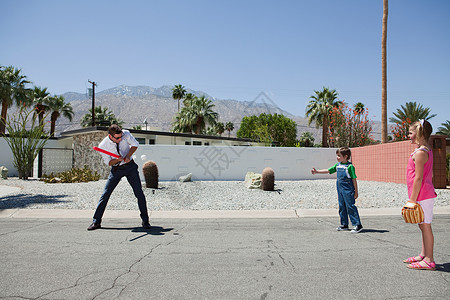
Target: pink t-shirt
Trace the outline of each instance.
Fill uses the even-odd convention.
[[[415,163],[413,159],[413,156],[418,150],[427,152],[429,157],[427,161],[424,166],[424,171],[422,183],[417,199],[417,201],[420,201],[437,197],[434,188],[432,181],[433,167],[433,154],[432,150],[428,150],[427,148],[421,148],[416,149],[410,156],[407,167],[407,172],[406,176],[407,180],[408,196],[410,199],[411,197],[415,175]]]

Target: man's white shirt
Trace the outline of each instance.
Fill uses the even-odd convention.
[[[131,147],[137,147],[140,145],[137,141],[133,136],[128,130],[122,130],[122,138],[119,143],[119,149],[121,154],[117,153],[117,147],[115,142],[109,138],[109,135],[102,140],[98,147],[104,150],[108,151],[112,153],[116,153],[122,157],[126,156],[130,150]],[[103,159],[105,163],[109,166],[109,162],[116,158],[106,154],[101,153]],[[121,165],[126,163],[123,160],[120,164]]]

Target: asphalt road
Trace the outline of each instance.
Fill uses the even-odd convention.
[[[437,272],[409,270],[401,260],[418,253],[421,242],[420,231],[416,225],[405,224],[399,216],[370,216],[363,219],[364,231],[358,234],[334,231],[338,223],[337,212],[335,217],[317,217],[274,219],[152,219],[153,229],[146,231],[139,227],[139,219],[105,219],[102,224],[105,228],[90,232],[86,230],[90,219],[28,219],[0,218],[0,298],[5,299],[380,299],[450,299],[450,215],[436,215],[433,224],[435,239],[435,258],[438,268]]]

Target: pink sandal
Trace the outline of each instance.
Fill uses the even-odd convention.
[[[412,269],[421,270],[426,270],[435,271],[436,269],[436,265],[434,261],[432,262],[428,262],[425,260],[423,260],[420,262],[410,263],[412,264],[408,265],[408,268]],[[424,262],[425,262],[426,266],[424,266],[419,263]]]
[[[424,258],[424,256],[420,255],[416,255],[421,258],[419,259],[421,260],[416,260],[416,256],[413,256],[408,258],[402,261],[405,263],[413,263],[422,261]]]

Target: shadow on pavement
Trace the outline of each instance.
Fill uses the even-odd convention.
[[[145,234],[136,238],[129,240],[132,241],[142,237],[146,235],[164,235],[164,234],[173,230],[173,228],[165,228],[158,226],[151,226],[151,228],[149,229],[145,229],[142,227],[101,227],[100,231],[101,230],[125,230],[138,233],[140,232],[145,233]]]
[[[450,270],[450,263],[445,263],[443,264],[436,264],[436,270],[439,271],[444,272],[448,272],[449,274]]]
[[[53,204],[65,202],[60,199],[67,197],[69,196],[65,195],[54,195],[52,196],[36,194],[37,195],[27,194],[18,194],[10,196],[0,197],[0,209],[26,208],[28,206],[34,204]]]
[[[385,233],[389,232],[388,230],[384,230],[370,229],[363,228],[361,232],[359,233]]]

